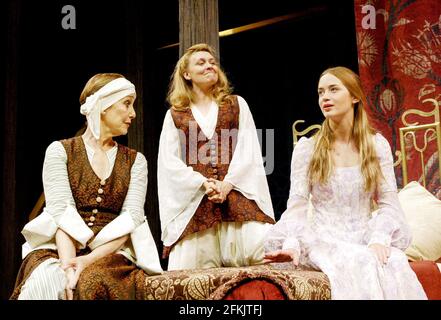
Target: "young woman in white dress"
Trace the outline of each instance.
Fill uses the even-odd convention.
[[[325,119],[320,130],[313,138],[300,138],[293,151],[291,167],[291,185],[287,208],[280,219],[267,234],[265,242],[265,261],[281,268],[307,267],[323,271],[330,281],[332,299],[426,299],[425,292],[411,268],[403,251],[407,248],[411,240],[411,235],[398,199],[391,149],[386,139],[370,127],[364,108],[366,101],[359,78],[355,73],[345,67],[336,67],[325,70],[320,77],[318,85],[318,102]],[[377,201],[379,209],[377,216],[371,217],[371,200]],[[311,196],[313,215],[308,217],[308,202]]]

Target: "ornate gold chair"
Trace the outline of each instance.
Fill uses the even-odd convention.
[[[438,101],[434,99],[427,99],[422,102],[429,102],[433,103],[434,107],[432,111],[426,112],[416,109],[410,109],[403,113],[402,117],[402,121],[405,126],[399,129],[401,154],[399,156],[402,167],[403,182],[403,186],[409,182],[408,162],[412,149],[419,157],[419,167],[421,171],[421,183],[426,189],[427,185],[426,181],[427,167],[425,159],[425,152],[431,147],[434,151],[431,155],[432,162],[436,160],[435,153],[438,157],[438,172],[440,185],[441,183],[441,137],[440,114]],[[409,123],[406,118],[412,115],[425,118],[429,117],[433,117],[434,122],[432,123],[420,125],[418,122]],[[430,146],[432,142],[435,146]]]
[[[304,120],[297,120],[292,124],[293,142],[294,146],[297,144],[299,137],[305,136],[306,135],[311,132],[311,131],[320,129],[322,125],[318,124],[314,124],[309,126],[305,129],[301,131],[297,130],[296,126],[301,123],[303,123],[306,121]]]

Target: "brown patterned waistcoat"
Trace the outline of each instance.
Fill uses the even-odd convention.
[[[183,111],[170,110],[176,128],[180,130],[180,140],[184,161],[196,171],[208,178],[213,178],[222,181],[228,173],[229,164],[233,156],[239,127],[239,108],[237,96],[231,96],[233,103],[219,106],[218,117],[215,132],[210,140],[206,137],[194,118],[190,108]],[[205,196],[177,242],[189,235],[212,227],[221,222],[230,222],[257,221],[271,223],[275,223],[273,219],[260,210],[254,200],[248,199],[236,190],[232,190],[222,204],[217,204],[211,201]],[[163,257],[167,257],[172,246],[164,248]]]
[[[107,179],[102,181],[95,173],[92,168],[87,157],[87,152],[83,140],[81,136],[60,141],[66,150],[67,158],[67,168],[70,185],[77,210],[83,219],[93,231],[95,236],[101,229],[119,215],[128,190],[131,168],[136,158],[136,151],[119,144],[114,166],[111,174]]]

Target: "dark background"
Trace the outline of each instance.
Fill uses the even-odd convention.
[[[145,133],[145,154],[149,164],[149,188],[147,198],[152,231],[159,249],[161,249],[157,202],[156,175],[157,150],[163,118],[168,107],[165,100],[169,79],[178,58],[179,47],[161,48],[179,42],[178,0],[114,2],[102,1],[8,1],[0,2],[1,38],[6,45],[1,55],[0,101],[1,105],[0,122],[3,132],[0,147],[3,151],[0,163],[3,173],[0,195],[3,206],[0,223],[1,236],[0,259],[1,299],[7,299],[10,295],[21,260],[21,245],[24,240],[20,232],[42,191],[41,172],[46,147],[53,141],[74,136],[85,120],[79,112],[79,95],[88,79],[98,72],[118,72],[128,76],[129,59],[134,55],[132,42],[138,35],[143,52],[143,88],[136,88],[144,94],[143,106]],[[276,219],[285,210],[289,189],[289,172],[292,149],[292,123],[298,119],[306,120],[306,125],[321,122],[323,118],[318,107],[316,87],[320,73],[329,66],[343,65],[357,71],[357,56],[353,0],[336,1],[317,0],[299,1],[239,1],[219,0],[219,31],[291,13],[298,13],[298,18],[219,39],[221,63],[237,93],[246,99],[252,111],[257,128],[274,130],[275,150],[274,154],[275,168],[268,178]],[[76,30],[64,30],[61,25],[62,16],[61,10],[64,5],[73,5],[76,10]],[[13,192],[2,189],[11,182],[3,179],[14,179]],[[11,168],[5,158],[12,156],[16,160]],[[12,212],[4,212],[5,208],[13,208]],[[120,142],[128,141],[125,136]]]

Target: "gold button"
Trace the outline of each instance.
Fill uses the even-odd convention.
[[[95,220],[95,217],[93,216],[92,216],[88,219],[92,222],[96,221]]]
[[[99,194],[103,194],[103,192],[104,192],[102,188],[99,188],[98,191]]]
[[[218,175],[213,175],[213,179],[217,179],[218,177]]]
[[[96,200],[98,203],[102,201],[102,198],[98,196],[96,199]]]
[[[101,180],[100,183],[100,185],[104,186],[105,184],[105,180]]]
[[[89,221],[88,226],[93,226],[94,225],[91,221],[90,223]]]
[[[98,210],[97,209],[93,209],[92,211],[94,214],[98,213]]]

